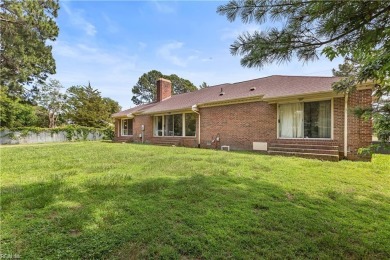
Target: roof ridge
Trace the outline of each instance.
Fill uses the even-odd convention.
[[[171,99],[173,97],[175,97],[183,95],[192,93],[204,90],[208,90],[207,89],[219,86],[226,85],[232,85],[235,83],[231,84],[233,83],[223,83],[221,84],[210,86],[206,88],[197,89],[193,91],[182,93],[171,95]],[[163,99],[162,101],[164,101]]]
[[[253,79],[249,80],[240,81],[232,83],[228,83],[231,85],[232,85],[240,83],[248,82],[257,80],[262,79],[268,78],[276,75],[269,75],[271,76],[267,76]]]
[[[322,78],[339,78],[336,76],[311,76],[293,75],[271,75],[269,76],[261,77],[253,79],[241,81],[236,82],[232,83],[224,83],[227,84],[233,85],[246,82],[255,81],[260,79],[264,79],[274,77],[298,77],[302,78],[305,77]],[[217,86],[219,85],[213,85],[215,86],[210,86],[212,87]],[[222,85],[224,84],[219,84]]]
[[[336,76],[313,76],[297,75],[273,75],[270,77],[274,76],[283,77],[308,77],[323,78],[339,78]]]

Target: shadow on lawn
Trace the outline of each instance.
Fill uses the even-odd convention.
[[[4,235],[2,239],[3,253],[18,253],[23,258],[131,258],[264,258],[390,258],[388,216],[384,213],[389,212],[388,198],[377,198],[374,203],[356,198],[353,192],[340,194],[328,190],[322,198],[309,197],[305,194],[283,189],[275,185],[258,180],[228,176],[209,176],[197,175],[179,178],[160,178],[137,181],[126,175],[113,175],[109,177],[104,175],[77,186],[71,186],[59,178],[42,183],[3,189],[1,199]]]

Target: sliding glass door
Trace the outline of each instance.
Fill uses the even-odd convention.
[[[331,100],[326,100],[328,101],[292,103],[279,105],[279,137],[284,138],[331,138]]]
[[[292,103],[290,104],[284,104],[280,105],[279,110],[279,116],[280,128],[279,126],[280,133],[280,137],[289,138],[303,138],[303,103]]]
[[[331,138],[331,106],[330,101],[322,101],[320,102],[311,102],[305,103],[304,110],[304,136],[308,138]]]

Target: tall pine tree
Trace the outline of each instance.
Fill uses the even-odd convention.
[[[164,78],[170,80],[172,84],[172,95],[190,92],[197,90],[196,86],[193,83],[186,79],[181,78],[175,74],[169,75],[164,75],[159,71],[153,70],[145,73],[141,76],[136,84],[132,89],[133,96],[131,101],[136,105],[148,103],[155,101],[156,97],[156,83],[159,78]]]

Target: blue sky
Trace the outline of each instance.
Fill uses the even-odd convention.
[[[156,69],[167,75],[174,74],[189,80],[198,86],[203,82],[213,85],[230,82],[231,83],[272,75],[288,75],[331,76],[331,70],[341,63],[340,59],[330,62],[325,58],[306,64],[294,60],[285,64],[271,64],[262,69],[244,68],[240,65],[240,57],[230,55],[229,47],[238,35],[246,31],[265,30],[268,25],[243,24],[239,21],[230,24],[225,17],[216,14],[216,8],[225,2],[209,1],[61,1],[59,15],[57,21],[60,31],[59,36],[53,45],[53,52],[57,67],[57,74],[52,76],[68,88],[73,85],[87,85],[89,80],[92,86],[100,91],[104,97],[109,97],[119,102],[123,109],[134,106],[131,101],[132,94],[131,90],[143,73]]]

